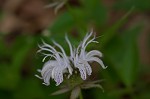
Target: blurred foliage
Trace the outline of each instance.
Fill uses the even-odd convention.
[[[147,79],[150,77],[149,72],[149,68],[144,65],[140,60],[138,43],[138,38],[144,27],[143,21],[137,23],[126,28],[124,27],[129,21],[129,17],[134,13],[138,11],[141,13],[146,12],[150,10],[150,0],[127,0],[115,1],[113,5],[110,9],[107,8],[106,5],[99,0],[79,0],[80,6],[76,7],[68,4],[66,4],[66,8],[57,18],[52,25],[47,28],[48,32],[52,35],[47,36],[39,35],[34,36],[25,34],[17,35],[12,42],[6,39],[5,35],[0,35],[0,95],[0,99],[46,99],[51,98],[60,99],[68,99],[69,93],[56,96],[52,96],[49,94],[57,89],[53,81],[49,87],[42,85],[42,81],[41,81],[34,76],[37,72],[36,71],[37,69],[42,67],[43,63],[41,62],[42,56],[36,53],[38,45],[41,41],[42,38],[51,44],[51,39],[54,39],[60,43],[65,49],[69,53],[68,47],[64,39],[64,35],[68,34],[70,40],[77,46],[79,42],[90,28],[93,26],[97,32],[101,37],[97,38],[100,43],[96,45],[89,45],[88,49],[94,48],[103,52],[104,56],[103,60],[105,64],[109,66],[107,70],[103,70],[97,75],[101,78],[107,79],[102,84],[105,90],[104,94],[101,90],[96,89],[88,90],[83,90],[83,97],[86,99],[142,99],[150,99],[150,85]],[[108,12],[112,9],[116,11],[122,10],[127,13],[125,13],[114,23],[110,25],[108,24],[109,16]],[[142,78],[144,74],[148,74],[148,77],[146,80]],[[77,37],[70,33],[75,30]],[[0,12],[0,18],[4,14]],[[147,70],[143,68],[148,68]],[[98,33],[101,32],[101,34]]]
[[[123,1],[119,1],[113,6],[118,9],[118,8],[123,9],[129,9],[134,6],[136,9],[136,10],[145,11],[149,11],[150,8],[149,3],[150,5],[150,0],[143,0],[145,1],[139,0],[121,0]]]

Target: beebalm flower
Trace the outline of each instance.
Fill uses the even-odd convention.
[[[86,47],[91,43],[97,43],[99,42],[95,41],[96,37],[95,36],[91,39],[90,39],[93,33],[94,32],[90,32],[84,37],[83,41],[79,44],[77,48],[73,48],[73,47],[69,40],[67,36],[65,36],[66,42],[68,43],[70,51],[70,56],[67,56],[66,53],[61,45],[60,46],[57,42],[53,41],[53,44],[61,50],[59,51],[58,51],[52,46],[48,44],[43,41],[43,45],[39,45],[40,50],[38,50],[38,52],[42,52],[43,55],[45,55],[43,59],[43,63],[47,57],[54,58],[54,60],[49,60],[46,62],[41,70],[37,70],[41,73],[42,78],[37,75],[36,76],[44,80],[44,83],[42,84],[49,85],[50,83],[50,79],[54,79],[54,82],[55,80],[57,86],[61,84],[62,83],[64,79],[63,75],[64,73],[68,73],[68,78],[72,76],[73,70],[73,69],[77,68],[79,70],[81,78],[84,80],[88,79],[87,78],[87,75],[90,76],[92,72],[92,69],[89,63],[94,61],[98,63],[102,66],[103,69],[105,69],[108,67],[106,66],[105,66],[100,58],[101,56],[102,58],[102,54],[100,51],[96,50],[86,51]],[[43,53],[43,51],[49,52],[47,53]],[[92,85],[91,83],[91,86],[98,86],[96,85]],[[90,84],[85,84],[88,85]],[[79,83],[81,83],[80,81]]]
[[[39,46],[40,48],[41,49],[37,52],[47,51],[51,54],[41,53],[45,55],[45,58],[44,56],[43,61],[48,57],[52,57],[56,60],[50,60],[45,63],[42,69],[43,70],[38,70],[41,74],[42,77],[40,77],[37,75],[35,75],[39,78],[44,80],[44,83],[42,84],[49,85],[50,83],[50,78],[54,79],[55,83],[56,81],[56,86],[57,86],[61,83],[63,82],[63,74],[67,72],[71,73],[69,74],[72,75],[72,69],[70,65],[69,59],[68,59],[64,50],[61,45],[60,45],[54,41],[53,40],[54,45],[58,47],[59,49],[60,47],[61,52],[58,52],[55,48],[48,44],[43,41],[43,45]]]
[[[74,64],[75,67],[79,69],[81,77],[84,81],[85,79],[86,81],[87,75],[91,75],[92,71],[92,69],[89,63],[91,62],[95,62],[94,61],[98,63],[102,66],[103,69],[105,69],[108,67],[106,66],[105,66],[100,58],[101,56],[102,58],[102,53],[100,51],[96,50],[92,50],[88,52],[87,53],[86,48],[90,43],[94,42],[92,43],[98,43],[97,41],[93,41],[95,40],[95,35],[91,40],[90,37],[92,36],[93,32],[92,32],[88,34],[84,37],[83,41],[82,41],[74,52],[74,56],[72,60]]]

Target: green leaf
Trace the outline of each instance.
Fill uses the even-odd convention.
[[[46,95],[46,92],[45,94],[42,88],[36,79],[37,78],[33,79],[29,78],[27,79],[22,79],[22,80],[14,92],[16,93],[12,94],[15,96],[12,96],[16,99],[45,99],[47,97],[48,99],[48,95]]]
[[[127,9],[127,10],[134,6],[135,8],[135,10],[140,11],[145,11],[143,12],[148,11],[149,11],[150,7],[150,0],[122,0],[115,3],[117,4],[114,4],[114,8],[119,9]]]
[[[0,60],[5,53],[6,48],[4,44],[4,40],[1,38],[0,39]]]
[[[0,88],[3,89],[11,90],[14,89],[14,88],[16,85],[18,81],[18,78],[16,78],[16,74],[13,73],[15,72],[12,72],[8,63],[7,64],[5,63],[1,63],[0,66],[0,73],[1,77],[0,82]]]
[[[137,76],[137,72],[138,68],[139,60],[137,48],[137,36],[140,31],[141,28],[139,26],[137,27],[132,28],[127,31],[124,32],[121,36],[120,38],[120,36],[113,38],[107,47],[105,47],[105,50],[104,53],[108,59],[109,57],[110,63],[111,61],[115,69],[118,74],[118,77],[120,77],[122,81],[127,87],[131,87],[133,83],[134,83]]]
[[[68,5],[68,11],[67,11],[58,17],[54,23],[50,28],[50,32],[53,33],[60,33],[58,34],[71,30],[73,28],[77,29],[77,30],[81,29],[83,30],[87,30],[88,26],[89,28],[89,24],[93,23],[97,26],[99,27],[103,25],[106,21],[107,16],[106,12],[107,12],[105,8],[99,0],[95,0],[91,1],[92,0],[87,0],[83,2],[83,6],[81,7],[73,7]]]
[[[12,48],[10,47],[8,51],[9,51],[10,55],[9,56],[10,59],[7,63],[7,59],[6,61],[5,59],[3,63],[1,63],[0,72],[2,76],[0,82],[0,87],[2,88],[11,90],[15,88],[17,85],[19,83],[21,74],[20,73],[23,63],[24,61],[25,63],[25,59],[29,52],[33,46],[33,40],[34,42],[33,38],[22,36],[24,37],[19,37],[19,39],[16,39],[16,41]]]
[[[20,70],[20,68],[23,63],[24,61],[25,63],[25,59],[29,52],[32,48],[34,43],[34,39],[31,37],[20,37],[17,41],[16,39],[16,43],[18,44],[14,45],[14,49],[12,57],[12,68],[15,72],[16,71]]]
[[[115,96],[111,96],[111,97],[108,95],[108,91],[105,91],[105,88],[104,91],[106,92],[101,92],[101,90],[97,89],[93,89],[93,97],[94,95],[93,99],[117,99],[117,97]]]
[[[87,18],[87,20],[90,24],[91,22],[94,23],[97,27],[101,27],[106,22],[107,16],[107,11],[105,7],[103,5],[100,0],[84,0],[83,5],[84,8],[83,9],[84,12],[83,12]]]
[[[134,8],[131,8],[133,9],[129,9],[131,10],[129,11],[120,19],[112,26],[106,30],[103,34],[103,36],[99,39],[101,43],[101,46],[104,47],[108,44],[107,43],[119,32],[117,32],[122,25],[126,22],[128,17],[132,12]]]
[[[74,21],[73,16],[68,12],[66,12],[64,13],[57,18],[59,19],[56,19],[56,20],[52,26],[50,28],[50,32],[55,33],[60,33],[58,34],[65,32],[67,31],[65,30],[68,30],[74,26]]]

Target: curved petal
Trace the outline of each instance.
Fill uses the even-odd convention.
[[[46,70],[47,71],[42,72],[42,77],[45,78],[48,74],[52,75],[52,72],[53,68],[50,68]]]
[[[89,44],[93,42],[94,43],[100,43],[98,41],[94,41],[96,37],[95,38],[95,34],[94,37],[90,40],[88,41],[84,47],[85,50],[86,48]]]
[[[42,61],[43,62],[44,62],[46,58],[50,57],[50,58],[54,57],[56,59],[55,55],[51,54],[41,53],[44,55],[45,55]]]
[[[73,70],[71,66],[68,66],[68,70],[70,74],[71,76],[73,71]]]
[[[47,70],[43,77],[43,78],[45,85],[48,85],[46,86],[50,85],[50,80],[52,69],[48,69],[50,70]]]
[[[54,45],[55,45],[59,48],[60,48],[65,58],[67,59],[67,56],[64,50],[61,45],[54,41],[53,40]]]
[[[71,44],[69,40],[67,35],[66,34],[65,38],[68,44],[69,45],[71,58],[73,58],[74,54],[73,53],[73,49]]]
[[[92,71],[92,69],[88,62],[86,62],[85,67],[88,75],[91,75]]]
[[[42,40],[44,48],[45,47],[47,47],[51,49],[55,52],[57,52],[55,48],[50,45],[46,43]]]
[[[90,37],[92,36],[93,32],[92,30],[88,35],[86,35],[84,39],[82,45],[82,49],[85,45],[85,44]]]
[[[86,80],[86,71],[83,65],[82,66],[78,66],[78,67],[80,74],[81,78],[84,80]]]
[[[57,65],[57,61],[53,60],[51,60],[47,62],[43,65],[43,67],[41,71],[42,76],[45,74],[43,73],[49,69],[51,69]]]
[[[108,67],[104,65],[102,60],[97,57],[92,57],[86,60],[90,62],[91,61],[99,62],[98,63],[103,67],[101,68],[106,69]]]
[[[43,47],[39,46],[40,50],[39,50],[36,52],[46,51],[50,52],[54,54],[55,52],[50,49]]]
[[[87,45],[92,41],[93,41],[93,39],[89,41],[87,40],[92,36],[93,32],[92,30],[91,33],[88,35],[86,35],[82,43],[81,50],[80,56],[81,54],[81,56],[85,56],[85,50]],[[87,43],[87,41],[88,41],[88,42]]]
[[[86,54],[87,59],[88,58],[95,56],[102,57],[102,53],[100,51],[96,50],[93,50],[89,52]]]
[[[55,76],[57,71],[57,67],[54,67],[52,71],[52,79],[55,79]]]
[[[57,86],[61,83],[63,82],[63,75],[62,71],[58,70],[55,74],[54,79],[56,83],[56,87]]]
[[[52,50],[54,55],[56,56],[58,61],[60,61],[60,57],[57,50],[52,46],[48,44],[43,41],[41,42],[43,42],[43,46],[46,47],[51,48],[48,50]]]
[[[46,45],[40,46],[39,45],[40,49],[40,50],[37,51],[39,52],[44,51],[48,51],[52,53],[53,54],[55,55],[53,57],[58,61],[60,61],[60,57],[57,51],[51,46],[47,44],[47,46],[50,46],[50,49],[46,48],[45,49]],[[56,56],[56,57],[55,58],[55,56]]]

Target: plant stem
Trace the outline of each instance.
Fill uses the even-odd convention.
[[[83,99],[83,97],[81,89],[80,90],[80,94],[79,99]]]

